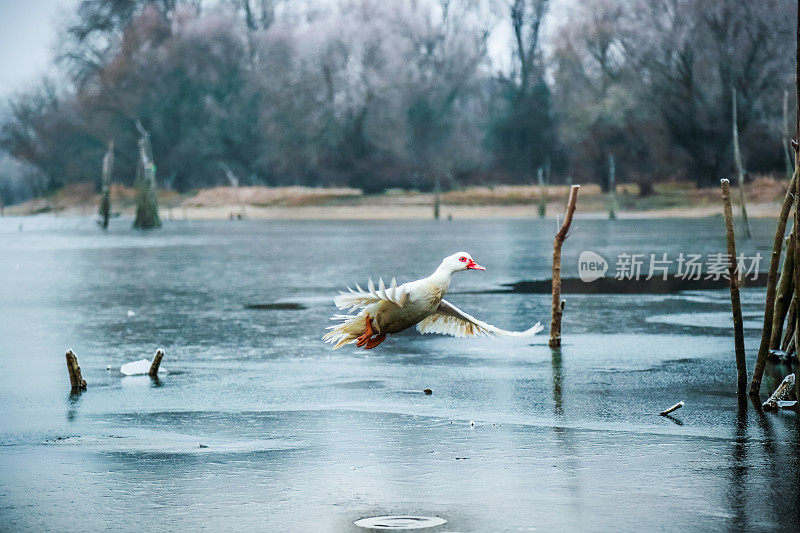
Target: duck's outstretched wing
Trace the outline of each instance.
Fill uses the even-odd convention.
[[[507,331],[481,321],[459,309],[445,300],[441,300],[437,312],[423,320],[416,327],[421,334],[436,333],[451,335],[457,337],[492,336],[525,337],[533,336],[544,328],[538,323],[529,329],[521,332]]]
[[[371,304],[381,301],[387,301],[400,307],[404,307],[408,300],[409,294],[405,285],[398,286],[395,278],[392,278],[391,286],[387,288],[382,279],[379,279],[379,283],[377,291],[372,280],[368,280],[368,290],[366,291],[357,284],[355,290],[349,287],[347,292],[339,291],[339,295],[334,298],[334,302],[337,307],[342,310],[347,309],[351,312],[365,307]]]

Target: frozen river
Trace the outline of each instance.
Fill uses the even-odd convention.
[[[800,522],[800,425],[794,412],[767,413],[738,408],[727,290],[657,295],[566,295],[563,350],[552,355],[545,333],[532,339],[456,339],[405,332],[366,352],[349,347],[333,352],[321,341],[337,290],[371,276],[406,281],[429,274],[445,255],[464,249],[489,270],[455,274],[449,300],[468,312],[505,329],[525,329],[537,321],[549,325],[550,295],[487,292],[521,280],[550,278],[554,220],[403,221],[399,222],[167,221],[163,230],[143,235],[130,230],[129,221],[116,219],[105,235],[88,219],[0,218],[0,531],[160,530],[356,531],[355,519],[382,514],[438,516],[448,522],[430,531],[679,531],[794,530]],[[722,220],[578,220],[564,248],[564,276],[576,277],[579,252],[590,249],[608,260],[611,276],[620,253],[649,255],[725,252]],[[752,370],[758,343],[764,289],[743,289],[748,369]],[[159,346],[166,350],[161,379],[122,376],[122,363],[151,356]],[[774,221],[756,220],[754,241],[739,243],[739,252],[768,256]],[[63,354],[69,347],[77,353],[89,390],[71,396]],[[687,404],[670,419],[657,413],[681,399]],[[765,389],[790,369],[771,367]]]

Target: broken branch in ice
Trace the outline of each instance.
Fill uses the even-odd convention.
[[[681,401],[676,404],[665,410],[659,413],[662,416],[666,416],[675,411],[681,408],[685,405],[685,401]]]
[[[778,404],[794,386],[795,382],[795,377],[794,373],[791,373],[786,376],[767,401],[762,404],[762,408],[766,410],[774,410],[778,408]]]

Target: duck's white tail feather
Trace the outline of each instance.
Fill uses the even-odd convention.
[[[326,342],[334,344],[333,349],[337,349],[347,344],[355,342],[358,336],[362,335],[365,331],[365,322],[364,315],[337,314],[331,317],[331,320],[340,321],[340,323],[327,327],[328,332],[321,338]]]
[[[356,290],[349,287],[347,288],[348,292],[339,291],[339,295],[334,298],[334,302],[337,307],[342,310],[346,309],[350,312],[363,308],[371,304],[381,301],[386,301],[403,308],[407,302],[409,297],[408,293],[403,286],[398,287],[396,279],[392,278],[391,286],[387,288],[380,277],[378,289],[376,289],[372,280],[368,279],[368,290],[365,291],[356,283]]]

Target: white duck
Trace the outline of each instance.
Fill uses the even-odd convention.
[[[394,277],[390,287],[386,288],[381,278],[377,291],[370,278],[367,292],[356,284],[356,291],[348,287],[348,292],[340,292],[333,302],[340,309],[349,309],[348,314],[337,314],[330,319],[342,322],[330,327],[323,340],[334,344],[334,349],[353,342],[359,347],[371,350],[385,340],[387,334],[395,334],[415,325],[420,333],[440,333],[460,337],[481,336],[508,336],[521,337],[532,336],[542,330],[540,322],[523,332],[506,331],[474,318],[443,299],[450,285],[450,277],[455,272],[466,270],[484,270],[467,252],[459,252],[445,258],[433,274],[427,277],[398,286]],[[358,315],[349,314],[360,308]]]

